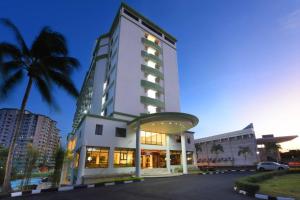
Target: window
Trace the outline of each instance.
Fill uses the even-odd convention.
[[[126,128],[116,128],[116,137],[126,137]]]
[[[95,135],[102,135],[103,129],[103,125],[96,124],[95,133]]]
[[[191,151],[187,151],[186,153],[187,163],[188,165],[192,165],[193,163],[193,152]]]
[[[149,29],[159,35],[162,36],[162,33],[161,33],[155,29],[154,28],[143,21],[142,20],[142,24]]]
[[[175,136],[175,139],[177,143],[181,143],[181,136]]]
[[[181,163],[181,151],[170,151],[171,166],[172,165],[180,165]]]
[[[147,91],[147,96],[151,98],[156,98],[157,91],[150,89],[148,90]]]
[[[187,143],[190,144],[191,142],[190,138],[188,136],[187,141]]]
[[[154,76],[150,74],[148,74],[147,77],[147,79],[149,82],[156,83],[156,76]]]
[[[124,13],[133,19],[137,21],[139,20],[138,17],[137,17],[125,9],[124,8]]]
[[[147,50],[148,55],[149,54],[156,55],[156,50],[154,48],[148,47]]]
[[[108,166],[109,151],[109,147],[87,147],[86,157],[85,166],[87,168],[107,168]]]
[[[114,155],[114,166],[117,167],[134,167],[135,165],[135,151],[134,149],[122,148],[115,148]]]
[[[175,45],[175,42],[170,39],[169,38],[165,36],[165,39],[172,44]]]
[[[157,111],[157,107],[151,105],[147,105],[147,112],[150,114],[158,112]]]
[[[156,63],[151,60],[148,60],[147,62],[147,66],[152,67],[150,68],[155,68],[156,67]]]
[[[141,131],[141,142],[142,144],[157,145],[164,145],[166,140],[165,134],[156,133],[150,132]]]

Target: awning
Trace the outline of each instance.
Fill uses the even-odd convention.
[[[194,127],[198,124],[199,119],[195,116],[190,114],[177,112],[163,112],[161,113],[147,114],[137,118],[128,123],[131,130],[136,130],[137,124],[139,121],[140,125],[140,129],[141,131],[152,132],[161,133],[176,134],[184,132]]]

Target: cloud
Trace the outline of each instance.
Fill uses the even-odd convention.
[[[281,17],[280,23],[283,29],[290,29],[288,30],[296,29],[300,28],[300,9],[296,9],[298,10],[295,10],[282,18]]]

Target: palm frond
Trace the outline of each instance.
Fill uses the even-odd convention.
[[[3,97],[7,96],[7,93],[11,90],[20,82],[21,82],[22,79],[24,75],[23,72],[23,70],[18,70],[18,71],[14,73],[14,74],[10,76],[5,80],[4,80],[2,85],[1,86],[1,92],[0,96]]]
[[[63,74],[56,72],[52,70],[48,72],[49,73],[51,80],[55,82],[57,86],[64,88],[71,96],[78,97],[79,93],[77,89],[70,78],[67,76]]]
[[[1,23],[7,27],[11,29],[14,34],[16,39],[18,43],[18,44],[22,50],[23,54],[28,55],[29,55],[29,51],[27,46],[19,30],[18,29],[9,19],[2,18],[0,19],[0,23]]]
[[[66,56],[64,57],[50,56],[52,57],[47,57],[42,59],[41,62],[45,65],[46,65],[50,68],[55,71],[61,72],[65,74],[69,74],[72,73],[73,70],[78,68],[80,64],[78,60],[75,58]]]
[[[1,71],[3,75],[7,75],[12,72],[18,70],[24,66],[21,65],[23,65],[21,61],[15,60],[11,61],[5,62],[4,63],[0,63],[0,71]]]
[[[6,61],[4,60],[8,58],[6,57],[14,58],[12,59],[17,59],[21,58],[22,53],[21,52],[21,51],[16,45],[5,42],[1,42],[0,45],[0,57],[2,61]]]
[[[40,77],[36,77],[38,78],[35,78],[35,84],[40,93],[43,98],[48,104],[52,104],[53,103],[53,99],[52,97],[50,87],[51,89],[51,85],[41,78]]]
[[[44,27],[38,36],[34,41],[31,48],[31,53],[34,57],[39,58],[41,58],[49,56],[55,56],[62,55],[67,56],[68,52],[66,41],[63,35],[57,32],[52,31],[49,27]]]

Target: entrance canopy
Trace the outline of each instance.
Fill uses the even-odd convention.
[[[142,131],[160,133],[176,134],[187,131],[191,128],[195,127],[198,123],[198,119],[196,116],[184,113],[176,112],[164,112],[160,113],[148,114],[137,118],[130,122],[129,123],[129,127],[134,130],[136,129],[139,124],[140,126],[140,130]]]

